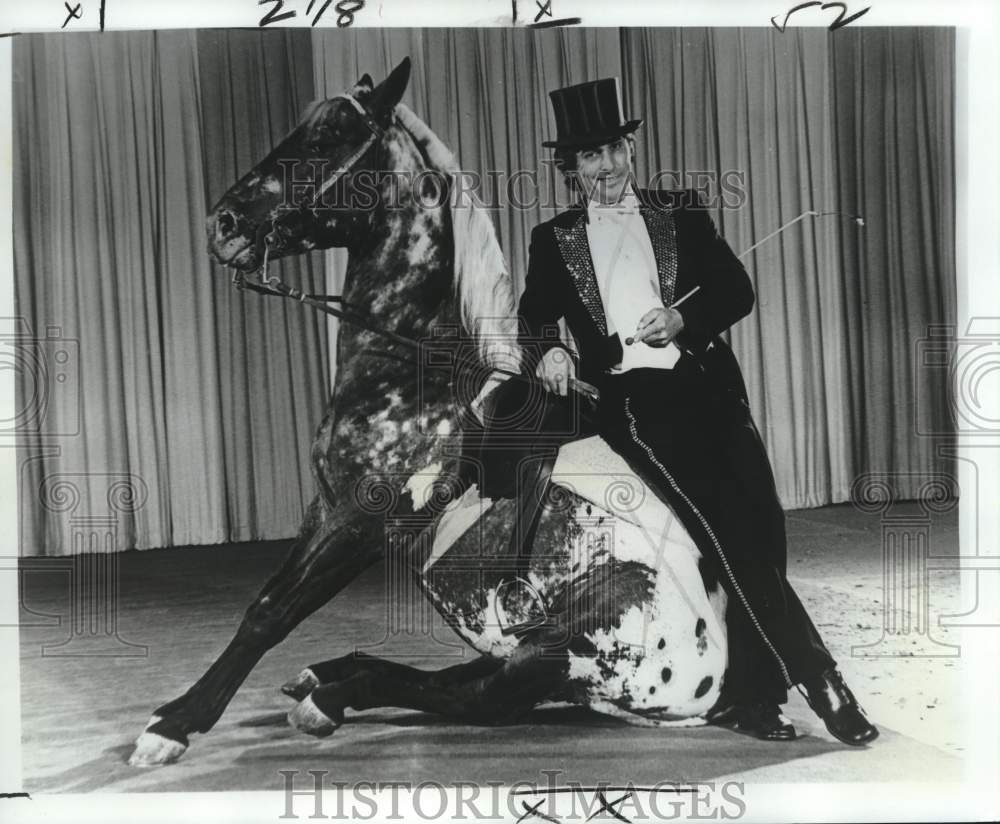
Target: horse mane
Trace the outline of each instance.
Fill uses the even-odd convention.
[[[296,126],[308,125],[306,126],[312,126],[320,112],[326,108],[330,101],[324,98],[317,98],[310,102],[301,114]]]
[[[450,198],[454,251],[454,286],[459,304],[462,324],[475,340],[481,361],[488,366],[517,372],[520,364],[521,350],[517,343],[518,323],[511,278],[492,222],[483,203],[462,185],[452,185]],[[428,125],[402,103],[396,105],[396,117],[434,168],[453,177],[460,170],[454,155]]]

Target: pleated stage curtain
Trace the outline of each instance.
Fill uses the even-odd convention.
[[[953,137],[954,33],[951,29],[856,30],[755,29],[335,30],[252,32],[183,32],[21,37],[15,44],[15,272],[18,309],[36,336],[57,325],[67,345],[47,340],[35,347],[42,360],[79,342],[79,366],[42,393],[31,369],[17,375],[21,405],[43,422],[46,438],[26,425],[21,452],[22,544],[25,555],[68,553],[72,517],[102,516],[114,500],[120,538],[112,549],[290,536],[312,492],[307,447],[326,400],[334,364],[325,320],[300,308],[235,294],[204,250],[203,217],[223,191],[282,138],[311,99],[347,90],[366,71],[378,82],[406,55],[414,64],[405,100],[455,152],[463,169],[480,174],[518,293],[522,289],[530,228],[565,206],[566,195],[540,142],[556,133],[547,94],[553,88],[603,76],[621,76],[628,113],[646,120],[638,135],[637,172],[641,182],[662,171],[695,187],[694,173],[740,173],[745,197],[712,215],[738,254],[807,210],[862,216],[864,227],[839,216],[807,217],[745,257],[759,297],[755,312],[731,331],[786,507],[814,506],[848,500],[853,480],[865,471],[899,472],[904,493],[916,496],[930,474],[950,468],[934,440],[917,434],[917,416],[932,430],[948,430],[945,377],[922,368],[916,349],[929,326],[955,322]],[[289,280],[316,290],[339,288],[344,255],[316,253],[281,265]],[[520,169],[536,175],[536,196],[518,206],[494,188],[488,172],[509,176]],[[144,506],[120,497],[130,475],[145,484]]]
[[[26,412],[20,449],[21,543],[23,555],[63,555],[86,548],[103,551],[279,537],[294,534],[312,490],[307,449],[328,395],[326,329],[310,312],[234,292],[223,269],[209,262],[203,226],[208,208],[295,123],[300,110],[314,97],[308,33],[143,32],[18,37],[14,47],[15,159],[15,271],[17,311],[35,336],[53,336],[34,347],[22,347],[23,358],[34,351],[49,373],[23,361],[17,371],[18,409]],[[298,258],[283,267],[292,281],[323,285],[322,259]]]
[[[640,180],[667,168],[687,174],[741,172],[745,199],[739,208],[716,208],[712,216],[737,254],[807,211],[844,213],[806,217],[745,257],[758,296],[755,312],[732,329],[732,343],[746,375],[752,408],[774,464],[779,495],[785,507],[809,507],[849,500],[852,482],[863,473],[894,472],[901,495],[917,498],[926,484],[953,466],[917,421],[937,421],[937,431],[947,430],[947,386],[941,374],[920,366],[915,353],[931,327],[953,322],[956,314],[953,142],[954,31],[949,29],[855,29],[838,31],[753,29],[623,30],[623,70],[633,111],[648,118],[637,155]]]
[[[780,499],[789,509],[849,501],[853,481],[865,472],[895,472],[900,493],[915,498],[932,476],[953,466],[936,451],[941,442],[918,434],[917,414],[947,430],[947,387],[941,375],[919,367],[915,349],[930,327],[955,321],[953,134],[954,32],[948,28],[899,30],[741,29],[596,29],[391,32],[372,30],[313,31],[317,91],[328,96],[345,90],[367,71],[378,82],[407,54],[414,60],[414,75],[405,101],[453,148],[461,167],[484,178],[484,200],[497,201],[487,175],[524,169],[536,175],[541,198],[551,191],[565,204],[560,182],[552,180],[541,141],[556,134],[547,92],[561,86],[614,74],[622,78],[627,115],[645,119],[637,137],[636,178],[692,187],[704,184],[727,203],[711,214],[737,254],[807,211],[845,213],[806,217],[744,257],[758,296],[755,312],[732,330],[731,341],[743,367],[755,416],[773,461]],[[550,206],[509,204],[494,211],[495,224],[520,294],[531,227],[559,210]],[[344,258],[331,255],[329,275],[336,286]]]

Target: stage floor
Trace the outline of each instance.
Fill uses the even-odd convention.
[[[69,578],[65,559],[34,559],[23,564],[20,643],[24,788],[30,792],[249,790],[283,789],[281,770],[327,769],[335,781],[547,782],[544,771],[560,770],[560,783],[746,780],[768,782],[962,780],[965,718],[960,690],[962,659],[944,647],[928,647],[925,636],[899,634],[891,657],[866,656],[853,647],[876,644],[883,635],[882,523],[847,506],[788,512],[790,576],[851,686],[883,734],[868,750],[853,750],[834,741],[794,691],[786,710],[801,734],[795,743],[767,743],[717,728],[640,729],[576,707],[539,707],[525,723],[504,727],[480,727],[411,711],[390,709],[353,713],[332,738],[314,739],[289,728],[284,717],[293,704],[277,688],[306,665],[362,648],[424,667],[446,666],[472,655],[438,619],[431,634],[385,638],[384,570],[372,569],[298,629],[258,665],[212,732],[195,737],[180,763],[141,771],[126,765],[133,743],[155,706],[184,692],[224,648],[249,602],[284,555],[287,541],[122,553],[117,634],[124,641],[113,658],[79,654],[73,643],[53,649],[69,637]],[[933,639],[957,644],[957,630],[936,627],[937,616],[963,612],[957,571],[930,571],[928,581]],[[929,538],[933,556],[958,553],[957,516],[954,512],[934,517]]]

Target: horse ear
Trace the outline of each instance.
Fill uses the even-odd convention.
[[[365,87],[369,92],[374,88],[374,84],[372,79],[369,74],[365,73],[361,77],[357,82],[356,87]]]
[[[411,60],[407,56],[373,92],[373,107],[382,111],[391,111],[400,100],[408,84],[411,68]]]

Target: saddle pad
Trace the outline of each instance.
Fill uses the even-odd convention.
[[[553,483],[579,496],[610,515],[634,525],[660,545],[668,544],[686,549],[697,559],[701,554],[671,508],[640,478],[634,473],[622,456],[613,450],[602,437],[597,435],[565,444],[560,448],[551,478]],[[457,540],[493,506],[493,499],[480,497],[478,488],[473,486],[448,506],[439,519],[431,552],[423,568],[425,572],[439,560]]]

